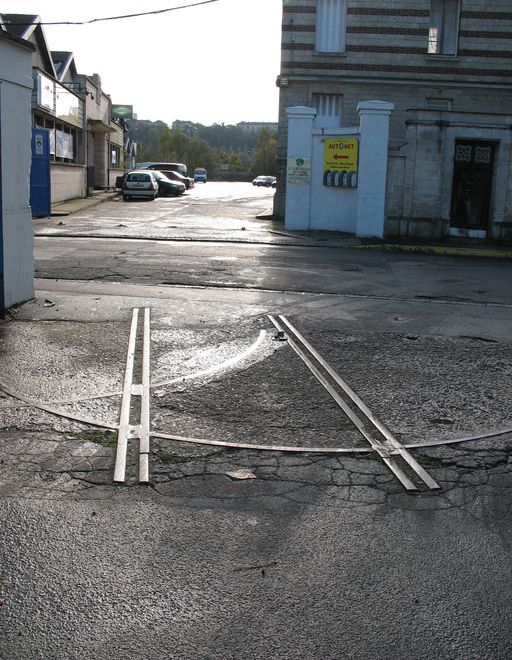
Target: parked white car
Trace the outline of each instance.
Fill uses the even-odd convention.
[[[124,201],[126,201],[132,197],[138,197],[147,198],[154,200],[158,195],[158,183],[152,172],[147,170],[137,170],[128,173],[124,181],[122,191]]]

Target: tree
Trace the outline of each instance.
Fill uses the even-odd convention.
[[[167,127],[165,123],[161,121],[154,122],[147,120],[130,120],[128,123],[128,129],[130,137],[138,146],[138,161],[158,161],[160,158],[160,140],[162,132]]]
[[[249,178],[252,172],[270,174],[276,173],[276,131],[264,129],[257,133],[238,126],[219,124],[208,126],[186,121],[176,121],[172,129],[162,121],[129,120],[129,137],[138,144],[138,161],[184,162],[192,172],[195,167],[204,167],[208,170],[210,178],[220,175],[220,163],[227,164],[230,172],[239,174],[241,178]]]
[[[160,140],[160,153],[162,161],[177,162],[185,162],[185,156],[187,149],[187,144],[191,139],[178,129],[171,130],[166,125],[162,130]]]
[[[259,135],[252,161],[251,170],[254,174],[262,174],[275,175],[276,173],[277,135],[273,132],[266,129],[261,129]]]
[[[179,129],[170,129],[166,126],[162,132],[160,140],[160,153],[163,161],[173,162],[185,162],[191,171],[197,167],[205,167],[213,176],[219,168],[219,157],[215,150],[210,147],[206,141],[199,138],[186,135]]]
[[[238,172],[243,171],[244,167],[243,167],[241,158],[240,154],[232,152],[228,155],[227,160],[229,171],[234,172]]]

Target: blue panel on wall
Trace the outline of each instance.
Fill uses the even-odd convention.
[[[4,292],[3,260],[3,254],[4,250],[3,243],[3,193],[2,154],[2,126],[1,105],[0,101],[0,315],[3,316],[4,312],[5,299]]]
[[[49,133],[48,129],[32,128],[32,160],[30,180],[30,204],[33,217],[47,217],[51,215],[51,196],[50,173],[50,156]]]

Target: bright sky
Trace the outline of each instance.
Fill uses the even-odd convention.
[[[193,121],[207,125],[218,123],[234,124],[243,121],[278,121],[278,89],[274,83],[279,72],[282,0],[218,0],[205,4],[160,14],[100,22],[89,25],[43,26],[49,50],[73,51],[78,72],[87,75],[100,74],[104,91],[111,95],[113,104],[132,104],[139,119],[160,120],[170,124],[176,119]],[[79,21],[172,8],[196,3],[201,0],[125,0],[118,2],[91,0],[84,2],[65,2],[59,0],[2,0],[0,12],[40,15],[42,22]]]

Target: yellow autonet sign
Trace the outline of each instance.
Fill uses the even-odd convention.
[[[358,168],[358,140],[354,138],[338,138],[334,139],[326,139],[324,145],[324,172],[357,172]]]

